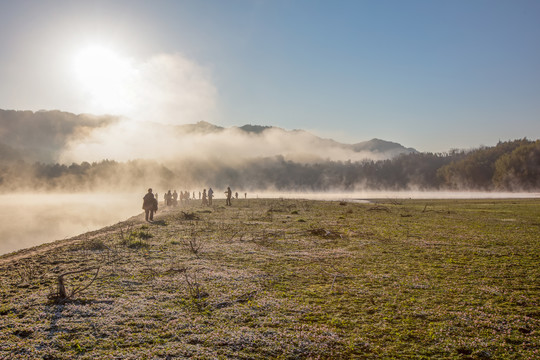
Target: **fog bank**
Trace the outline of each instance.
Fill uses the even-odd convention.
[[[517,199],[540,198],[540,192],[493,192],[471,191],[418,191],[369,191],[347,192],[254,192],[248,195],[252,197],[269,198],[302,199],[317,200],[340,201],[376,200],[393,199],[459,199],[463,200],[468,199]]]
[[[27,194],[18,194],[0,195],[0,201],[4,204],[0,209],[0,255],[50,242],[67,238],[108,226],[142,213],[141,206],[143,193],[55,194]],[[255,192],[247,192],[247,200],[259,198],[277,198],[346,201],[356,202],[365,200],[386,199],[483,199],[540,198],[540,193],[482,192],[412,191],[318,192]],[[239,200],[233,199],[233,208],[238,200],[245,204],[243,190],[233,188],[233,193],[239,191]],[[216,199],[224,199],[224,194],[216,189]],[[163,199],[163,190],[158,190],[160,194],[160,207]],[[194,200],[197,205],[201,200]]]
[[[355,149],[352,145],[343,144],[327,139],[323,139],[304,131],[288,131],[278,128],[268,128],[258,132],[245,131],[235,127],[229,128],[222,128],[208,124],[209,128],[200,123],[193,128],[149,122],[136,122],[130,119],[123,119],[107,126],[97,128],[84,138],[71,139],[64,148],[58,159],[62,163],[89,161],[99,161],[105,159],[120,161],[128,161],[134,159],[158,160],[167,162],[184,161],[206,161],[213,158],[217,163],[222,162],[239,167],[248,160],[267,157],[282,156],[287,160],[305,163],[310,163],[326,160],[336,161],[341,160],[360,161],[368,159],[373,160],[381,160],[396,156],[402,149],[378,152]]]

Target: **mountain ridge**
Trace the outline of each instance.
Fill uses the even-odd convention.
[[[243,132],[253,134],[262,134],[267,131],[272,130],[279,131],[290,134],[297,133],[307,134],[312,137],[320,141],[329,145],[336,146],[358,152],[366,151],[380,153],[390,152],[393,155],[391,157],[401,154],[418,153],[418,151],[411,147],[406,147],[396,142],[389,141],[376,138],[369,140],[351,144],[343,143],[333,139],[320,137],[302,129],[287,130],[280,127],[264,125],[259,125],[247,124],[240,126],[233,126],[229,128],[222,127],[205,121],[200,121],[194,124],[178,125],[180,127],[187,129],[191,132],[201,133],[210,132],[220,132],[229,129],[237,129]]]
[[[96,133],[105,132],[123,121],[126,125],[128,121],[116,116],[106,115],[76,114],[55,110],[25,111],[0,109],[0,158],[4,161],[19,161],[58,162],[66,148],[75,143],[92,142]],[[224,127],[205,121],[200,121],[194,124],[168,125],[153,122],[138,123],[142,129],[137,136],[144,136],[145,131],[150,130],[155,134],[177,135],[178,142],[183,134],[202,135],[201,141],[206,141],[205,135],[223,133],[240,134],[263,147],[272,145],[274,154],[278,154],[280,143],[284,154],[295,152],[309,154],[316,149],[319,155],[331,152],[336,160],[350,161],[352,155],[355,161],[365,155],[365,158],[389,159],[402,154],[417,153],[415,149],[405,147],[398,143],[379,139],[375,139],[351,144],[343,143],[332,139],[320,137],[308,131],[300,129],[288,130],[275,126],[247,124],[239,126]],[[125,139],[125,131],[110,137],[113,138]],[[232,142],[229,146],[241,148],[242,144]],[[258,141],[259,137],[268,143]]]

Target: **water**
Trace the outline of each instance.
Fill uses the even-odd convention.
[[[14,194],[0,195],[0,254],[3,254],[57,240],[64,239],[120,222],[132,216],[142,213],[141,205],[144,194],[122,193],[87,193],[85,194]],[[301,193],[271,192],[248,192],[247,198],[288,198],[347,201],[364,201],[372,199],[462,199],[495,198],[540,198],[540,193],[500,193],[478,192],[414,192],[410,191],[396,192],[381,192],[370,192]],[[244,198],[244,193],[240,192],[240,199]]]
[[[141,208],[143,194],[133,194],[93,193],[91,194],[14,194],[0,195],[0,253],[3,254],[57,240],[68,238],[82,233],[99,229],[106,226],[111,225],[143,212]]]

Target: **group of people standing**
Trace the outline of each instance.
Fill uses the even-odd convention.
[[[214,192],[212,188],[210,187],[207,194],[206,189],[203,190],[202,195],[202,205],[211,206],[212,204],[212,200],[214,196]]]
[[[191,200],[191,195],[189,191],[182,191],[178,194],[176,190],[174,190],[171,194],[171,190],[168,190],[168,192],[164,194],[164,204],[167,206],[174,206],[178,205],[178,200],[179,200],[181,204],[182,202]],[[195,192],[193,192],[193,199],[195,199]],[[157,199],[157,193],[155,196],[156,196]]]
[[[146,221],[153,221],[153,215],[158,209],[158,193],[154,194],[152,189],[150,188],[143,198],[143,210],[145,210],[145,217]],[[192,198],[189,191],[180,191],[179,195],[175,189],[172,193],[170,189],[164,196],[164,204],[167,206],[178,206],[178,199],[180,203],[196,199],[194,191]],[[202,200],[201,204],[204,206],[212,206],[212,201],[214,197],[214,190],[210,187],[207,192],[205,188],[201,193],[199,190],[199,200]],[[228,189],[224,192],[226,196],[226,206],[232,206],[231,200],[232,198],[232,191],[230,187],[226,187]],[[238,192],[235,193],[236,199],[238,199]],[[245,193],[245,197],[247,198],[247,193]]]

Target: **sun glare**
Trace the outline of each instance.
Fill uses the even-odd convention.
[[[99,45],[94,45],[83,48],[74,56],[73,65],[73,69],[79,85],[90,97],[94,111],[119,112],[129,109],[130,105],[130,83],[135,75],[133,67],[130,60],[122,57],[110,49]]]

